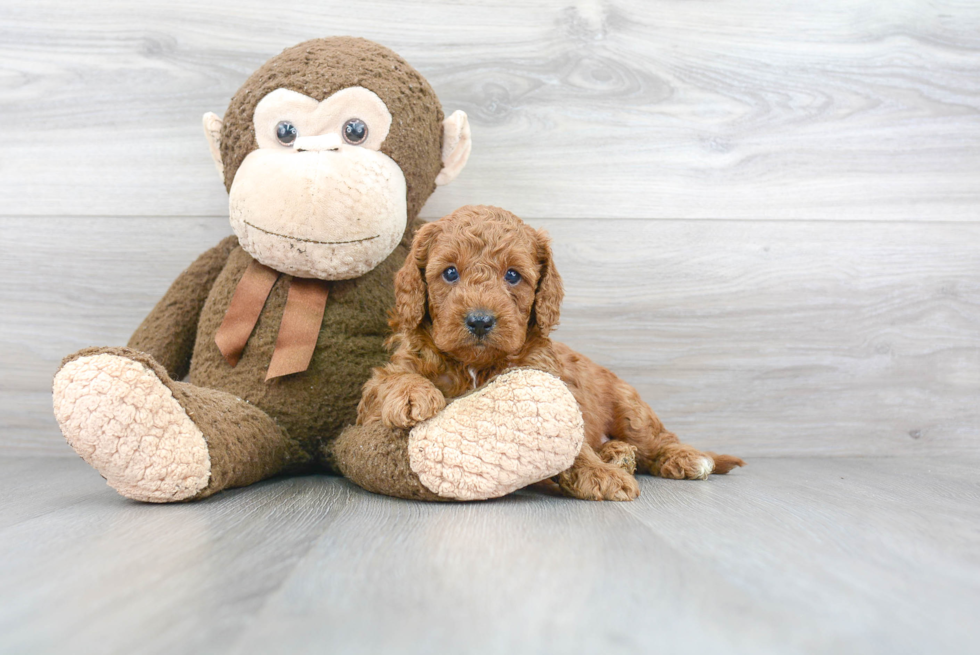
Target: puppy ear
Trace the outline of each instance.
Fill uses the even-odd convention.
[[[533,309],[533,323],[537,325],[542,335],[546,336],[559,324],[560,306],[564,295],[562,281],[554,266],[549,236],[544,230],[537,230],[536,235],[538,246],[538,255],[541,274],[538,283]]]
[[[415,234],[410,252],[402,267],[395,276],[395,305],[392,316],[391,327],[398,332],[407,332],[418,328],[426,314],[426,300],[427,288],[424,275],[430,244],[441,229],[436,223],[426,223]]]

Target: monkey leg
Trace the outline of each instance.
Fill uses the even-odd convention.
[[[227,488],[251,484],[309,459],[263,411],[228,393],[171,380],[162,366],[147,354],[127,348],[95,348],[83,350],[65,359],[54,380],[54,412],[68,443],[122,495],[135,500],[160,503],[201,499]]]
[[[346,477],[367,490],[397,497],[430,500],[477,500],[497,497],[558,474],[571,466],[582,447],[584,432],[582,417],[574,397],[557,377],[540,371],[525,369],[516,369],[505,373],[477,391],[454,401],[434,417],[417,425],[411,430],[392,430],[378,423],[348,427],[328,448],[328,455]]]
[[[329,450],[328,459],[332,460],[343,475],[367,491],[401,498],[431,501],[449,501],[453,498],[442,497],[422,484],[417,474],[412,470],[408,453],[409,431],[402,429],[392,429],[379,422],[366,425],[356,425],[347,427],[340,436],[325,448]]]

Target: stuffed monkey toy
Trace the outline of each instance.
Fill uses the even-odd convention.
[[[500,495],[555,474],[569,467],[581,443],[581,416],[572,396],[556,378],[535,371],[502,379],[478,393],[460,399],[429,421],[427,429],[450,437],[459,430],[482,430],[488,451],[467,454],[470,460],[452,462],[437,443],[410,454],[407,433],[376,426],[353,426],[361,390],[372,369],[386,362],[387,315],[394,302],[393,278],[406,256],[422,205],[438,185],[450,183],[464,167],[471,149],[467,116],[459,110],[446,118],[428,81],[394,52],[367,40],[338,37],[310,41],[285,50],[255,72],[233,98],[223,120],[209,113],[203,119],[213,158],[228,190],[230,220],[234,233],[203,254],[180,275],[124,347],[87,348],[65,358],[53,381],[54,412],[68,443],[124,497],[153,503],[195,500],[283,473],[322,471],[343,474],[369,490],[401,497],[431,500],[487,498]],[[441,472],[424,484],[416,470]],[[544,422],[522,421],[521,413],[551,418]],[[476,470],[467,464],[474,456],[489,464]]]

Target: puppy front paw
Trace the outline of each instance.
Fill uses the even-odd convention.
[[[599,501],[603,500],[624,501],[631,501],[638,497],[640,493],[639,486],[634,476],[623,468],[614,465],[599,467],[573,467],[558,475],[558,484],[562,491],[568,495],[578,499]]]
[[[417,424],[438,414],[447,405],[443,393],[429,381],[419,376],[414,376],[418,379],[407,379],[392,387],[382,403],[381,414],[382,421],[387,427],[405,429],[410,428]]]

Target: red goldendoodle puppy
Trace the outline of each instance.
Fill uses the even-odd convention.
[[[533,229],[508,211],[488,206],[466,206],[418,230],[409,256],[396,278],[396,303],[390,323],[394,333],[388,344],[394,351],[389,365],[375,369],[359,405],[358,423],[380,421],[393,428],[408,428],[437,414],[452,399],[481,386],[510,367],[528,367],[553,373],[563,380],[580,405],[585,423],[585,443],[573,466],[557,478],[565,493],[583,499],[631,500],[639,495],[634,469],[673,479],[704,479],[711,473],[725,473],[745,463],[737,457],[704,452],[679,442],[629,384],[587,358],[547,338],[557,323],[564,289],[553,264],[549,236]]]

